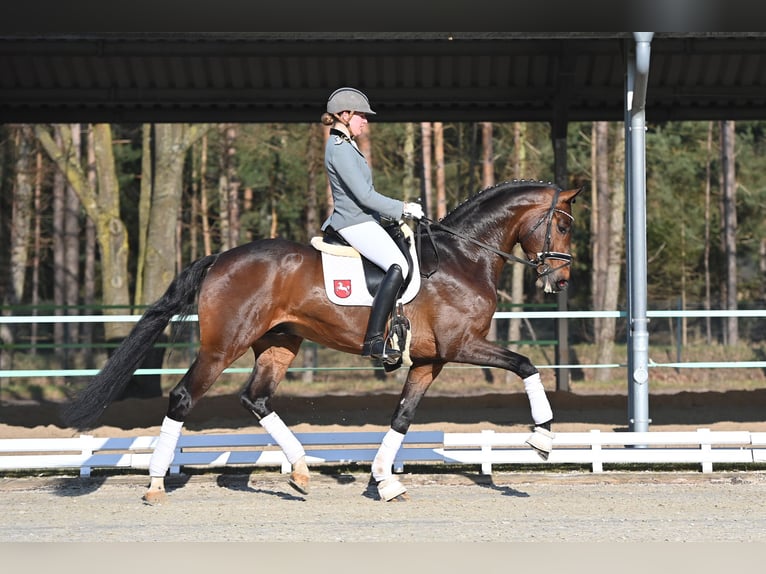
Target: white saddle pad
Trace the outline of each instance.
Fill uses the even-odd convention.
[[[321,251],[325,289],[328,297],[334,304],[350,306],[371,306],[373,299],[367,288],[361,255],[351,247],[327,244],[319,237],[313,237],[310,244]],[[412,278],[401,298],[398,302],[407,303],[415,297],[420,289],[421,281],[415,248],[414,235],[410,227],[402,223],[402,230],[406,237],[410,238],[410,251],[413,263]]]

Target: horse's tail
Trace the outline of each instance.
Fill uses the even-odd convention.
[[[62,409],[62,419],[69,427],[81,429],[91,427],[111,403],[120,397],[143,360],[173,316],[177,314],[182,316],[190,313],[195,303],[197,293],[207,270],[219,255],[214,254],[199,259],[188,266],[175,278],[161,298],[148,308],[129,334],[111,355],[102,369],[77,396]]]

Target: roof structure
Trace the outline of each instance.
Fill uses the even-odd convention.
[[[328,95],[341,84],[358,87],[368,94],[380,121],[579,121],[624,120],[626,62],[634,44],[633,33],[396,32],[338,33],[138,33],[48,34],[0,34],[0,122],[210,122],[318,122]],[[661,33],[653,34],[646,107],[648,121],[766,118],[766,33]]]

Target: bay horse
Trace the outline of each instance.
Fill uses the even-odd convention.
[[[143,498],[152,504],[165,499],[164,478],[171,463],[185,418],[225,369],[251,348],[256,363],[239,399],[278,444],[293,467],[288,483],[302,494],[308,493],[310,475],[302,445],[270,406],[270,401],[305,338],[338,351],[360,355],[370,308],[342,306],[330,302],[324,289],[321,253],[312,247],[279,238],[257,240],[196,260],[178,274],[161,297],[146,312],[88,385],[62,410],[67,425],[79,429],[91,427],[111,402],[120,397],[145,355],[174,316],[189,314],[197,301],[199,349],[193,363],[169,395],[169,404],[149,466],[150,484]],[[513,180],[479,191],[437,222],[420,221],[416,238],[420,244],[421,291],[403,310],[411,325],[409,370],[387,432],[372,463],[371,472],[382,501],[407,500],[406,489],[392,473],[393,462],[424,394],[446,364],[452,362],[507,369],[524,380],[534,426],[527,443],[545,459],[551,450],[553,435],[550,427],[553,415],[536,366],[526,357],[486,340],[497,303],[497,286],[506,261],[520,262],[536,270],[540,287],[550,294],[565,289],[570,281],[572,204],[581,189],[563,190],[552,183]],[[525,257],[515,257],[510,250],[519,242]]]

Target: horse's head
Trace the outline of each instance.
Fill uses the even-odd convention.
[[[535,266],[538,276],[538,285],[547,293],[555,293],[567,289],[570,277],[570,269],[572,257],[570,253],[571,231],[574,220],[571,210],[572,203],[583,188],[562,191],[555,187],[550,188],[552,198],[547,206],[529,210],[526,219],[522,224],[519,241],[529,261]]]

